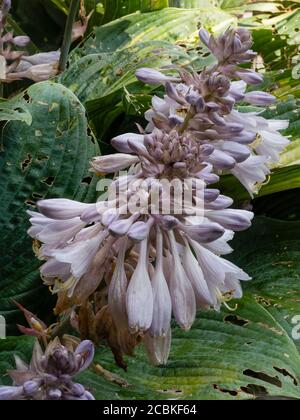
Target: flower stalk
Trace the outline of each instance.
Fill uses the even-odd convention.
[[[59,71],[63,72],[66,68],[69,53],[72,42],[72,35],[73,27],[76,17],[79,8],[80,0],[72,0],[70,6],[70,10],[67,19],[64,35],[59,63]]]

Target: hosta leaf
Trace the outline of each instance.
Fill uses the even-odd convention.
[[[25,336],[21,336],[17,337],[11,336],[4,340],[0,340],[0,371],[2,375],[0,377],[0,385],[10,385],[11,383],[10,378],[5,374],[7,370],[15,369],[14,355],[18,356],[23,360],[29,362],[32,355],[32,351],[34,340],[32,337]]]
[[[141,94],[146,95],[150,88],[138,82],[135,76],[136,70],[142,67],[149,67],[160,68],[175,63],[190,64],[191,58],[186,52],[184,48],[161,41],[148,41],[123,50],[110,53],[91,54],[81,58],[76,62],[65,72],[61,78],[61,82],[72,90],[85,105],[96,131],[98,137],[102,139],[105,132],[117,117],[124,112],[124,107],[123,98],[127,88],[132,93]],[[210,62],[211,58],[207,57],[205,62]]]
[[[135,71],[141,67],[149,67],[153,66],[159,68],[171,64],[172,60],[184,60],[185,64],[189,62],[189,57],[182,48],[164,42],[154,41],[153,42],[141,43],[128,49],[111,53],[90,54],[82,58],[72,65],[61,77],[61,82],[75,93],[83,103],[91,102],[117,91],[137,81],[135,75]]]
[[[144,104],[148,97],[149,87],[136,82],[135,71],[141,67],[161,67],[179,61],[183,64],[193,63],[195,67],[202,67],[213,62],[213,58],[204,47],[199,46],[198,27],[204,25],[216,30],[218,25],[226,26],[233,22],[235,18],[217,9],[213,13],[208,9],[197,9],[187,10],[170,8],[150,13],[138,13],[127,16],[100,27],[96,29],[95,36],[91,37],[73,52],[70,57],[70,67],[61,79],[61,82],[73,90],[85,104],[97,136],[103,138],[116,119],[127,111],[124,107],[124,99],[126,95],[124,88],[128,89],[130,95],[137,95],[134,101]],[[197,50],[193,49],[197,44]]]
[[[32,250],[32,241],[26,234],[29,224],[26,209],[34,209],[34,204],[39,198],[66,197],[85,201],[95,199],[95,182],[88,173],[88,160],[99,151],[87,133],[87,123],[84,109],[74,94],[61,85],[50,82],[44,82],[30,87],[24,96],[23,104],[32,116],[32,123],[29,127],[25,122],[16,121],[10,122],[5,126],[2,139],[5,152],[0,153],[0,203],[1,209],[0,220],[1,242],[0,269],[0,314],[5,316],[10,332],[14,329],[15,323],[21,319],[12,299],[18,300],[25,306],[51,316],[51,309],[48,304],[51,296],[47,288],[43,286],[37,269],[40,263],[34,256]]]
[[[253,276],[253,280],[244,286],[245,294],[244,298],[237,302],[238,307],[234,312],[223,309],[219,314],[212,311],[199,313],[196,321],[190,332],[186,333],[175,327],[173,331],[173,344],[170,359],[165,367],[154,367],[149,364],[142,349],[138,350],[135,358],[128,360],[129,366],[127,374],[116,367],[109,351],[103,348],[98,350],[95,362],[122,378],[125,386],[121,387],[95,373],[94,368],[78,377],[99,399],[247,399],[257,397],[271,397],[300,398],[300,344],[292,338],[293,316],[300,313],[299,276],[300,272],[299,245],[300,222],[281,222],[260,217],[248,232],[238,235],[234,245],[236,250],[230,258]],[[11,360],[11,356],[7,354],[4,360]],[[234,307],[233,301],[230,305]]]
[[[25,101],[19,101],[14,99],[12,100],[0,100],[0,121],[12,121],[14,120],[24,122],[28,125],[30,125],[32,121],[32,117],[30,113],[26,103],[23,102]]]
[[[225,28],[236,21],[235,17],[216,8],[183,10],[185,9],[170,8],[150,13],[137,13],[121,18],[103,26],[96,28],[95,32],[95,36],[91,37],[71,55],[71,61],[77,60],[79,57],[93,53],[110,52],[129,47],[144,42],[155,40],[173,42],[183,42],[191,38],[195,40],[197,36],[197,31],[200,26],[205,26],[213,30]],[[203,53],[207,52],[203,48]],[[110,36],[113,32],[114,36]]]
[[[279,15],[271,18],[272,19],[266,19],[262,21],[265,26],[275,26],[279,34],[288,34],[290,43],[299,44],[300,38],[299,30],[300,28],[299,21],[300,17],[300,13],[299,8]]]

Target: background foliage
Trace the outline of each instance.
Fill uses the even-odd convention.
[[[87,12],[94,11],[85,38],[76,45],[70,55],[68,69],[54,81],[31,85],[22,82],[6,88],[6,98],[17,89],[19,96],[0,102],[0,118],[2,133],[0,160],[0,221],[1,231],[0,280],[0,312],[8,321],[9,339],[0,342],[0,372],[12,366],[12,354],[16,352],[28,359],[33,341],[25,337],[16,337],[15,323],[22,322],[22,317],[11,301],[15,299],[46,320],[51,320],[52,297],[41,283],[38,271],[39,262],[34,257],[26,231],[29,225],[25,211],[33,208],[37,199],[63,196],[89,202],[96,198],[95,181],[87,171],[89,159],[97,153],[110,151],[109,139],[125,130],[135,130],[135,121],[143,123],[143,114],[149,105],[153,91],[135,80],[134,73],[141,66],[160,67],[177,62],[201,69],[213,60],[207,50],[199,45],[197,38],[198,27],[204,26],[216,34],[231,25],[251,28],[254,39],[254,48],[259,54],[256,66],[266,73],[264,88],[278,97],[277,105],[265,111],[266,118],[290,119],[290,125],[285,133],[292,142],[273,171],[272,177],[252,203],[257,216],[253,228],[237,236],[233,245],[236,250],[230,257],[254,277],[245,288],[245,295],[234,312],[223,310],[218,314],[211,312],[200,313],[192,330],[188,334],[174,328],[174,342],[170,360],[166,367],[154,368],[146,361],[142,348],[138,350],[136,358],[129,360],[128,374],[115,367],[110,351],[103,347],[98,350],[96,362],[115,374],[106,376],[92,370],[82,376],[82,381],[101,399],[141,398],[226,399],[246,399],[258,397],[273,397],[300,398],[300,343],[292,340],[291,333],[293,316],[300,314],[300,204],[299,199],[300,177],[300,85],[300,10],[298,1],[182,0],[85,0]],[[16,33],[29,35],[32,40],[30,52],[53,50],[60,47],[70,0],[13,0],[13,11],[10,22]],[[249,200],[247,192],[232,177],[226,176],[221,182],[222,191],[236,199],[236,206]],[[0,382],[7,383],[7,377],[1,377]]]

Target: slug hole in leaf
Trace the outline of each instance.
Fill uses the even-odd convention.
[[[227,315],[224,317],[224,321],[230,323],[234,325],[241,326],[245,326],[249,324],[249,321],[245,320],[241,318],[236,315]]]
[[[249,384],[245,387],[241,387],[241,391],[243,391],[243,392],[251,395],[254,397],[259,397],[268,396],[269,394],[266,388],[262,386],[254,384]]]
[[[43,199],[43,195],[42,195],[38,193],[34,192],[33,194],[32,192],[32,197],[35,199],[39,199],[37,200]]]
[[[273,367],[274,369],[275,370],[280,373],[286,377],[290,377],[292,380],[294,385],[297,386],[298,386],[298,382],[296,378],[289,372],[285,369],[283,368]]]
[[[84,177],[81,182],[83,184],[85,184],[90,185],[92,180],[92,177],[88,176],[86,177]]]
[[[214,389],[219,391],[223,393],[227,393],[231,395],[232,396],[238,396],[239,392],[239,391],[234,390],[230,390],[223,388],[216,384],[214,384],[213,387]]]
[[[21,168],[23,172],[24,171],[29,167],[32,162],[32,155],[28,154],[27,156],[21,164]]]
[[[51,176],[48,176],[47,178],[42,181],[44,183],[48,185],[48,186],[52,186],[55,180],[55,177]]]
[[[25,204],[29,206],[36,207],[36,203],[33,201],[28,199],[28,200],[25,201]]]
[[[243,371],[243,373],[244,375],[252,378],[258,379],[262,381],[266,382],[279,388],[282,388],[282,383],[278,377],[277,376],[273,377],[263,372],[256,372],[250,369],[247,369]]]

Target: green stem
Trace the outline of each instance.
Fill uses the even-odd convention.
[[[179,131],[180,134],[183,134],[186,129],[188,128],[190,120],[195,116],[195,113],[190,109],[187,114],[183,123]]]
[[[66,24],[63,42],[61,50],[61,53],[59,65],[59,69],[62,73],[66,68],[67,62],[70,49],[72,41],[72,31],[76,16],[79,6],[80,0],[72,0],[69,13]]]

